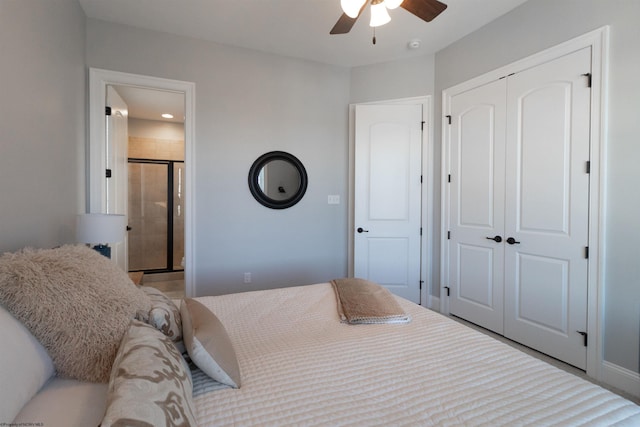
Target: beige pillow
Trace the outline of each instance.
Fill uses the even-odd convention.
[[[182,301],[180,309],[183,323],[183,337],[185,346],[192,361],[212,379],[239,389],[241,383],[240,370],[231,341],[222,323],[209,309],[194,299],[187,298]]]
[[[151,306],[150,298],[130,281],[127,274],[112,261],[84,245],[68,245],[53,249],[27,249],[14,253],[7,253],[0,256],[0,301],[20,322],[24,324],[49,353],[59,376],[91,382],[107,382],[121,340],[131,320],[136,317],[146,320]]]
[[[182,325],[180,311],[174,302],[166,295],[158,289],[151,287],[144,286],[140,288],[150,297],[152,306],[149,315],[149,324],[162,332],[175,342],[182,341]]]
[[[133,320],[127,332],[123,338],[111,373],[107,401],[107,411],[100,427],[121,426],[197,426],[192,398],[193,385],[189,369],[171,339],[149,325]]]

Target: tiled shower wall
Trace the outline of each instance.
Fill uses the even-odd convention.
[[[184,161],[184,140],[176,140],[152,138],[135,136],[129,136],[129,143],[128,154],[129,158],[137,158],[159,160],[177,160]]]

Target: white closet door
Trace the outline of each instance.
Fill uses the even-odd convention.
[[[586,369],[586,350],[583,337],[579,331],[586,331],[587,283],[588,262],[584,255],[588,243],[588,208],[589,186],[587,167],[589,156],[590,89],[585,74],[590,72],[591,53],[589,47],[507,78],[507,121],[505,238],[512,238],[519,243],[505,244],[505,336],[583,369]]]
[[[502,79],[454,96],[451,101],[450,172],[450,250],[449,261],[450,313],[499,333],[503,333],[503,313],[504,203],[505,110],[505,99],[506,81]]]

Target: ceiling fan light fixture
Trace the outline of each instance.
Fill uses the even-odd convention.
[[[398,8],[403,2],[403,0],[384,0],[384,5],[385,3],[386,8],[392,10]]]
[[[388,23],[391,19],[386,9],[393,9],[399,6],[411,14],[421,19],[426,22],[430,22],[444,11],[447,7],[447,5],[438,0],[341,0],[341,5],[344,12],[340,16],[338,20],[329,33],[332,35],[349,33],[364,9],[365,9],[370,2],[371,8],[371,15],[370,26],[374,28]]]
[[[370,8],[371,10],[371,14],[370,27],[377,27],[385,24],[390,22],[391,18],[383,1],[376,2],[376,0],[373,0]]]
[[[357,18],[359,14],[360,10],[366,1],[367,0],[341,0],[341,5],[342,9],[346,15],[352,18]]]

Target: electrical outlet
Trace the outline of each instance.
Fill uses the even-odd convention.
[[[328,195],[328,204],[340,205],[340,196],[338,195]]]
[[[245,272],[244,275],[244,283],[251,283],[252,281],[251,273],[249,272]]]

